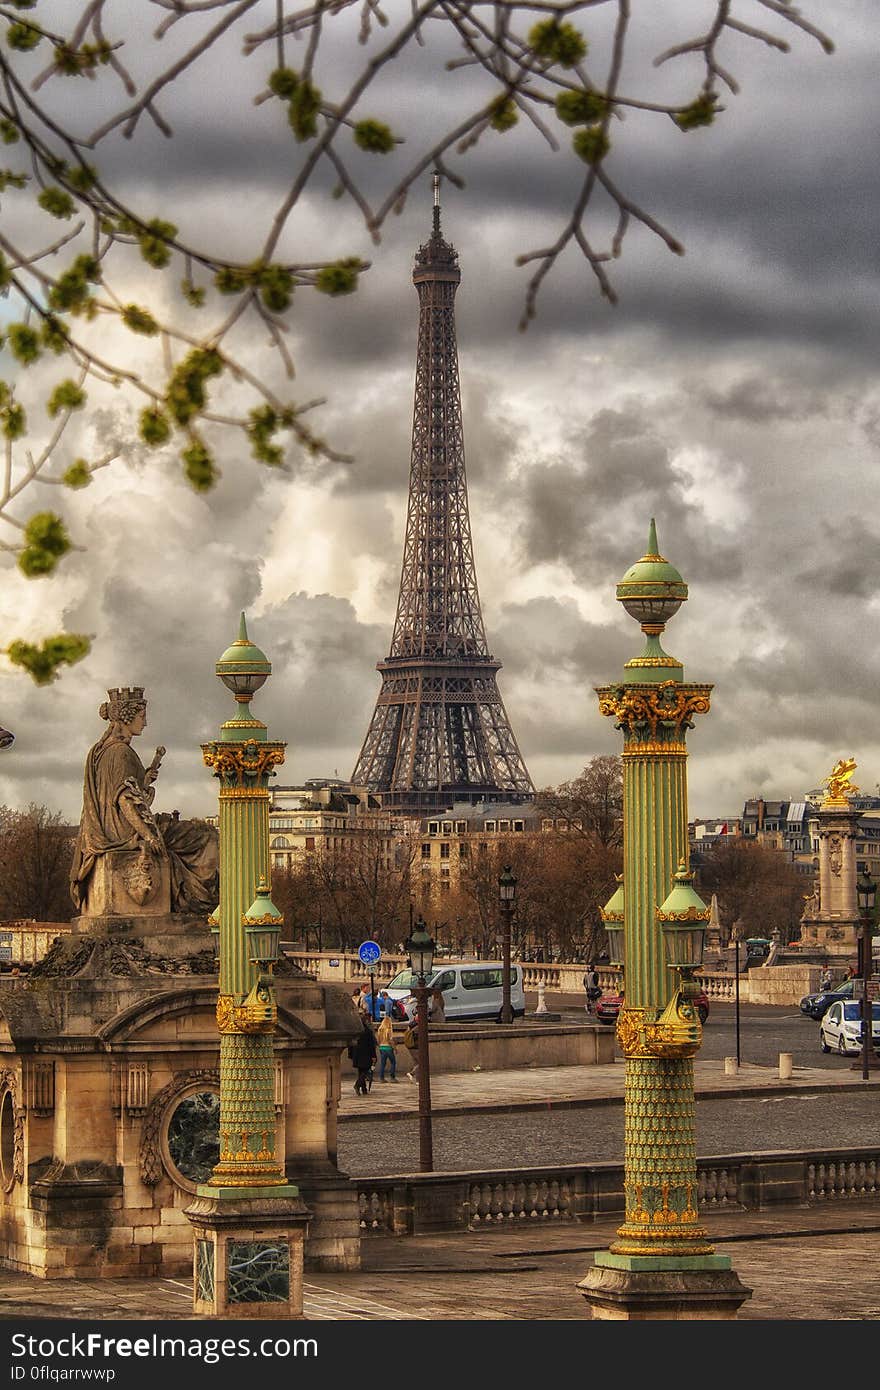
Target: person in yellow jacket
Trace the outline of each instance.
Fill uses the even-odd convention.
[[[396,1083],[396,1055],[393,1038],[393,1026],[391,1016],[386,1013],[378,1027],[376,1035],[379,1048],[379,1059],[380,1063],[379,1076],[380,1082],[384,1082],[388,1079],[385,1075],[386,1067],[390,1061],[390,1080]]]

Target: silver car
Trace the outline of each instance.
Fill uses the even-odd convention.
[[[843,1055],[858,1055],[862,1050],[862,1026],[861,1003],[836,1000],[823,1016],[820,1026],[820,1043],[823,1053],[835,1051]],[[880,1048],[880,1003],[874,1002],[871,1007],[872,1021],[871,1026],[873,1047]]]

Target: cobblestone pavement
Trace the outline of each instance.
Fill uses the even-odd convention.
[[[308,1320],[478,1320],[590,1320],[589,1309],[575,1287],[590,1267],[592,1251],[608,1247],[617,1223],[577,1223],[411,1238],[365,1240],[363,1270],[349,1273],[307,1273],[304,1285],[304,1317]],[[753,1294],[739,1312],[740,1321],[877,1320],[880,1310],[875,1271],[880,1244],[880,1203],[848,1203],[842,1207],[767,1213],[717,1212],[707,1218],[712,1239]],[[46,1282],[4,1272],[0,1277],[0,1319],[178,1320],[191,1318],[191,1286],[186,1279]]]
[[[590,1266],[592,1250],[608,1248],[618,1222],[538,1224],[510,1229],[399,1238],[367,1238],[363,1243],[364,1269],[344,1274],[306,1272],[303,1315],[309,1320],[587,1320],[590,1311],[574,1286]],[[754,1294],[739,1313],[745,1320],[873,1320],[880,1317],[876,1270],[880,1246],[880,1202],[838,1202],[807,1208],[782,1208],[769,1212],[714,1211],[707,1217],[710,1233]],[[570,1124],[579,1146],[571,1161],[585,1158],[583,1133],[616,1132],[614,1159],[622,1152],[623,1063],[605,1066],[444,1075],[432,1079],[436,1142],[452,1124],[460,1126],[462,1152],[474,1168],[479,1129],[494,1125],[490,1141],[506,1162],[526,1162],[511,1145],[533,1128],[542,1149],[535,1162],[545,1162],[548,1141],[560,1162],[560,1125]],[[831,1123],[835,1144],[875,1141],[880,1082],[876,1074],[865,1084],[852,1074],[796,1068],[791,1082],[780,1082],[777,1068],[743,1066],[736,1077],[725,1077],[722,1062],[695,1062],[700,1153],[742,1151],[746,1107],[752,1106],[761,1147],[796,1147],[794,1121],[798,1114]],[[46,1281],[0,1271],[0,1319],[186,1319],[191,1317],[191,1287],[187,1279]],[[341,1107],[340,1158],[360,1143],[365,1154],[374,1130],[381,1128],[384,1160],[371,1159],[368,1171],[387,1171],[388,1136],[415,1129],[417,1086],[402,1082],[375,1088],[366,1101],[344,1094]],[[706,1107],[717,1107],[731,1141],[707,1149]],[[864,1132],[845,1141],[839,1136],[849,1107]],[[776,1132],[785,1137],[785,1143],[766,1142]]]
[[[622,1160],[624,1123],[622,1103],[586,1104],[573,1108],[534,1107],[515,1114],[468,1112],[437,1116],[432,1123],[434,1166],[437,1171],[462,1171],[505,1167]],[[831,1101],[823,1090],[803,1090],[783,1095],[698,1100],[696,1108],[697,1153],[702,1157],[743,1152],[851,1147],[878,1142],[878,1094],[836,1093]],[[338,1159],[341,1168],[356,1178],[418,1171],[419,1145],[417,1116],[385,1114],[370,1122],[344,1123],[339,1126]]]

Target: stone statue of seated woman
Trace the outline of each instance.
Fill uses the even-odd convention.
[[[88,751],[85,767],[82,815],[71,868],[71,894],[76,908],[85,916],[163,914],[170,912],[209,913],[217,904],[219,893],[219,850],[217,830],[200,820],[181,821],[176,813],[156,815],[152,808],[156,780],[165,750],[162,746],[146,768],[130,742],[145,729],[147,704],[141,687],[108,690],[109,699],[98,712],[110,725],[100,740]]]

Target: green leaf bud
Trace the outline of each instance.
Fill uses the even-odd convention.
[[[511,129],[518,123],[519,117],[515,102],[508,96],[502,96],[493,101],[490,123],[491,128],[501,133]]]
[[[276,96],[285,100],[290,100],[295,94],[299,85],[299,74],[294,70],[283,66],[274,70],[269,76],[268,85],[271,92]]]
[[[98,282],[101,277],[101,268],[97,259],[87,254],[83,254],[76,257],[71,266],[59,276],[49,290],[47,296],[49,304],[52,309],[78,314],[83,313],[87,314],[92,303],[89,287],[89,282]]]
[[[8,169],[0,170],[0,192],[5,191],[7,187],[11,187],[21,189],[25,187],[29,181],[29,176]]]
[[[4,436],[8,439],[14,441],[24,436],[27,428],[26,414],[23,407],[19,403],[15,402],[5,407],[0,413],[2,417],[2,428]]]
[[[385,123],[371,119],[365,119],[358,122],[353,129],[353,138],[358,147],[364,151],[376,153],[388,153],[393,149],[396,142],[390,127]]]
[[[49,511],[33,514],[25,526],[25,546],[18,558],[19,568],[29,577],[39,577],[50,574],[54,571],[60,558],[71,549],[71,541],[61,518]]]
[[[66,220],[72,216],[75,210],[75,203],[69,194],[65,190],[53,185],[46,188],[38,195],[37,202],[40,207],[55,217]]]
[[[47,403],[47,413],[53,418],[63,411],[70,411],[81,408],[85,404],[86,394],[72,379],[66,379],[57,385],[52,392]]]
[[[94,186],[97,180],[97,171],[93,166],[86,164],[75,164],[67,171],[66,178],[68,183],[78,192],[87,192]]]
[[[0,138],[3,144],[10,145],[18,142],[20,135],[18,128],[11,120],[4,118],[0,121]]]
[[[181,291],[184,297],[191,306],[199,308],[203,306],[205,301],[206,293],[205,288],[195,286],[191,280],[184,279],[181,283]]]
[[[551,18],[541,21],[533,26],[528,35],[528,45],[538,57],[543,59],[548,63],[557,63],[564,68],[573,67],[585,57],[588,50],[587,42],[575,26],[567,22],[561,22]]]
[[[169,379],[165,400],[167,408],[174,420],[180,425],[185,425],[205,407],[205,383],[208,378],[223,373],[223,361],[217,350],[197,348],[192,350],[175,368]]]
[[[711,125],[718,111],[716,93],[703,93],[688,106],[673,116],[673,121],[683,131],[689,131],[697,128]]]
[[[6,654],[11,662],[27,671],[37,685],[45,685],[57,678],[57,668],[63,664],[72,665],[87,655],[91,646],[90,639],[82,634],[61,634],[45,640],[41,647],[19,640],[12,642],[6,650]]]
[[[250,410],[247,432],[251,445],[252,457],[271,466],[278,466],[283,463],[284,453],[282,447],[273,441],[272,436],[282,425],[282,420],[272,406],[266,405]]]
[[[244,271],[235,267],[223,267],[215,273],[214,282],[215,288],[222,294],[234,294],[242,292],[249,285],[249,275]]]
[[[314,137],[317,133],[317,119],[321,103],[321,92],[309,80],[303,80],[299,84],[289,104],[288,111],[289,122],[297,140],[301,142]]]
[[[565,124],[569,126],[594,123],[603,119],[608,109],[608,100],[602,94],[590,91],[563,91],[556,97],[555,106],[557,117]]]
[[[63,484],[75,490],[88,486],[92,481],[92,472],[88,464],[85,460],[78,458],[65,470],[62,476]]]
[[[24,365],[30,365],[39,359],[41,352],[39,337],[34,328],[24,323],[11,323],[7,329],[7,340],[9,348],[15,358]]]
[[[171,260],[171,249],[167,243],[177,235],[178,229],[176,225],[158,218],[151,220],[146,229],[137,228],[137,238],[142,258],[146,263],[155,268],[164,268]]]
[[[596,165],[604,159],[610,148],[610,139],[601,125],[594,125],[575,132],[572,143],[573,148],[578,156],[590,165]]]
[[[146,407],[141,413],[139,421],[139,431],[140,437],[148,446],[157,447],[166,443],[170,437],[172,430],[171,425],[166,416],[161,410],[155,407]]]
[[[39,29],[26,22],[17,22],[10,25],[6,33],[6,40],[10,48],[19,51],[29,51],[33,49],[41,42],[43,35]]]
[[[280,313],[289,308],[293,294],[293,273],[282,265],[269,265],[260,270],[258,277],[261,298],[266,308],[275,313]]]
[[[49,313],[43,319],[40,330],[40,336],[42,344],[56,355],[59,355],[67,349],[68,343],[67,325],[53,314]]]
[[[153,336],[160,331],[159,325],[150,312],[134,304],[129,304],[123,308],[121,315],[123,323],[133,332],[147,336]]]
[[[210,452],[200,440],[194,439],[191,445],[181,453],[181,457],[184,464],[184,472],[188,481],[195,491],[202,492],[210,490],[216,482],[218,474]]]
[[[333,296],[337,296],[350,293],[357,289],[359,272],[364,266],[357,257],[350,257],[323,267],[317,272],[315,279],[315,288],[321,292]]]

